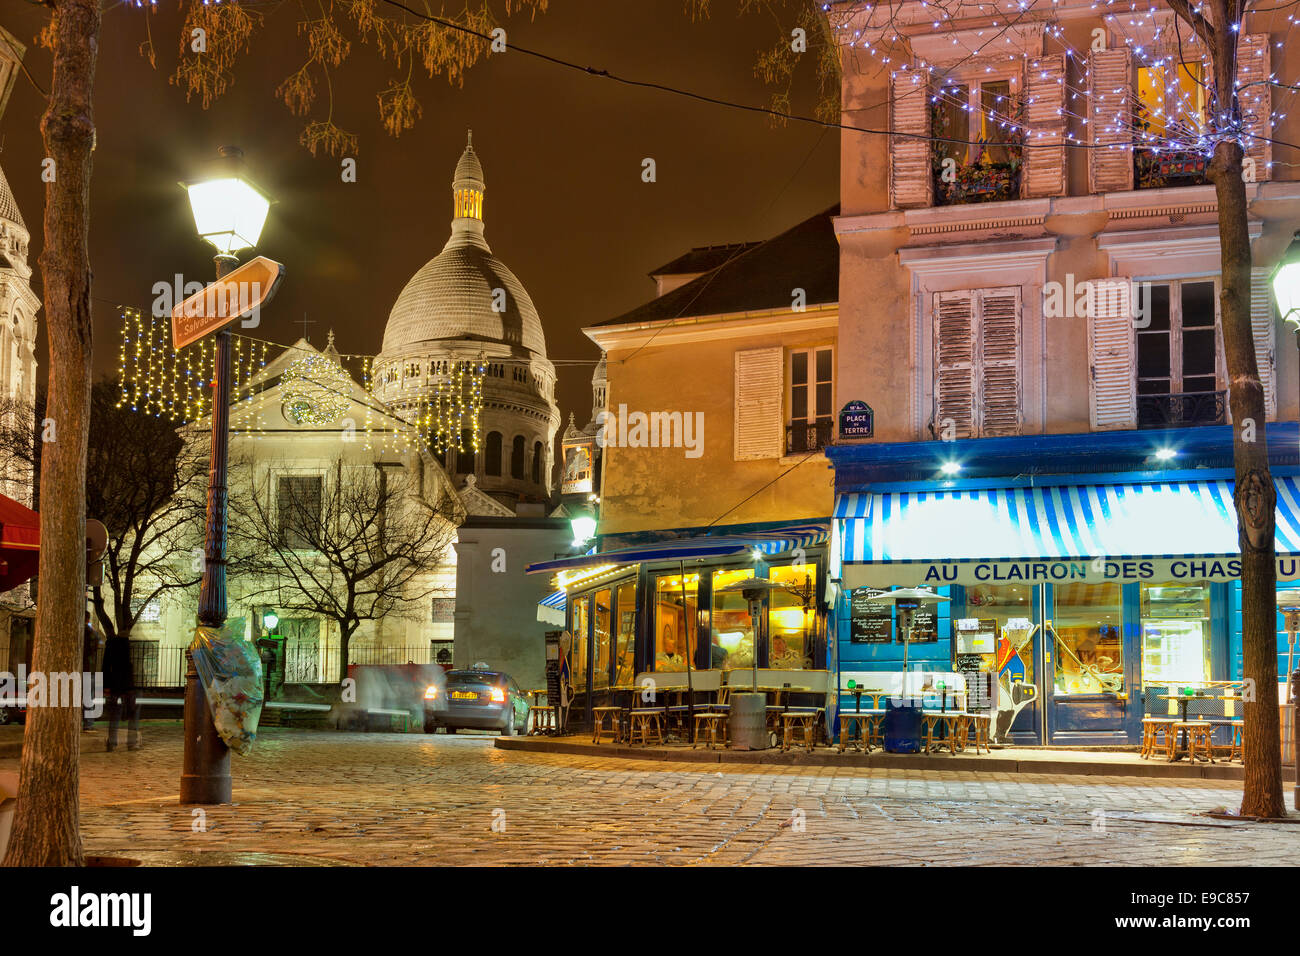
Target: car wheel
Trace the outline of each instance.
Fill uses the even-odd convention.
[[[516,726],[513,712],[510,712],[507,716],[502,732],[502,736],[508,736],[512,737],[516,735]]]
[[[13,718],[9,708],[8,707],[0,706],[0,726],[6,725],[12,722]]]
[[[456,733],[457,729],[456,727],[448,726],[444,728],[446,733],[450,735]]]

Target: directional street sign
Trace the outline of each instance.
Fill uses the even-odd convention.
[[[273,296],[283,278],[285,266],[265,257],[258,257],[236,269],[174,307],[172,311],[173,347],[178,350],[244,317],[267,303]]]

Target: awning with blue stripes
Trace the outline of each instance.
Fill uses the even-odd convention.
[[[562,589],[553,592],[538,603],[537,619],[542,622],[552,624],[562,628],[566,622],[565,614],[566,592]]]
[[[824,543],[828,536],[828,528],[820,525],[804,525],[747,534],[703,535],[657,542],[645,545],[576,556],[532,564],[525,569],[528,574],[609,565],[626,565],[671,560],[679,560],[736,555],[756,550],[767,555],[777,555],[799,548],[810,548]]]
[[[915,564],[928,567],[895,570],[905,578],[889,583],[953,583],[1070,580],[1161,580],[1169,576],[1228,581],[1240,575],[1237,527],[1230,480],[1130,484],[1108,484],[849,494],[838,496],[833,517],[843,521],[841,539],[845,586],[878,586],[891,575],[886,569],[850,571],[849,566]],[[1289,580],[1300,576],[1300,548],[1300,478],[1277,478],[1276,549],[1279,556],[1279,576]],[[1224,560],[1187,562],[1188,557]],[[1147,569],[1132,559],[1146,559]]]

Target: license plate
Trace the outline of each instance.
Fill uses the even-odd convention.
[[[465,700],[477,700],[479,695],[475,692],[465,691],[453,691],[450,695],[452,699]]]

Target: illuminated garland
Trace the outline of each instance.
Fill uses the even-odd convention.
[[[323,354],[307,353],[293,360],[282,372],[280,385],[286,417],[300,425],[330,425],[339,421],[352,404],[351,380],[340,364]]]

